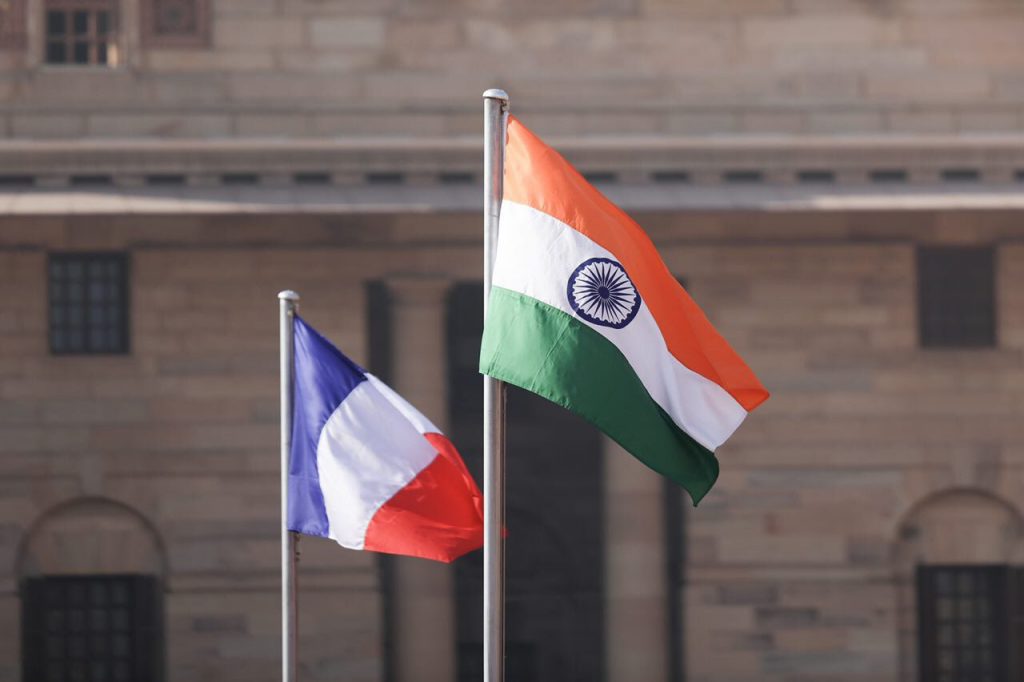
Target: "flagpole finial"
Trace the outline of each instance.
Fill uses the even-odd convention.
[[[278,298],[281,300],[285,300],[289,301],[296,302],[300,300],[300,296],[297,292],[290,290],[284,290],[278,293]]]
[[[484,99],[496,99],[502,101],[502,109],[505,110],[509,109],[510,99],[506,91],[499,89],[488,89],[482,95]]]

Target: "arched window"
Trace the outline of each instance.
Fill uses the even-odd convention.
[[[123,504],[101,498],[82,498],[53,509],[34,524],[22,544],[18,560],[22,605],[22,679],[43,682],[159,682],[163,679],[163,581],[167,561],[161,543],[153,528],[141,515]]]
[[[1024,661],[1019,652],[1024,650],[1024,574],[1020,568],[1024,553],[1024,526],[1015,508],[985,491],[963,489],[947,491],[931,496],[913,508],[900,527],[896,556],[899,587],[901,644],[903,665],[901,679],[905,682],[1003,682],[1020,679]]]

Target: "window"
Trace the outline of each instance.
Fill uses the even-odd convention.
[[[162,646],[163,638],[161,596],[158,580],[151,576],[125,575],[79,576],[52,576],[29,578],[24,582],[22,594],[23,656],[23,679],[35,682],[158,682],[162,677]]]
[[[45,62],[49,64],[95,66],[116,65],[118,61],[116,37],[116,0],[47,0],[45,15]]]
[[[994,250],[988,247],[920,247],[917,258],[919,331],[921,345],[925,347],[992,347],[996,344]]]
[[[1014,576],[1006,566],[923,566],[918,569],[918,597],[920,669],[919,678],[923,682],[1006,682],[1011,679],[1009,642],[1011,625],[1011,603],[1008,597],[1009,580]]]
[[[128,260],[126,255],[117,253],[94,254],[51,254],[49,264],[49,331],[51,352],[55,354],[123,354],[129,351],[128,316]]]

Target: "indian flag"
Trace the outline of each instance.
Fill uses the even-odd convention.
[[[498,245],[481,352],[480,372],[541,395],[589,420],[645,464],[686,488],[696,504],[711,488],[719,473],[715,450],[728,439],[749,413],[769,397],[751,370],[718,333],[661,260],[652,242],[637,224],[588,183],[569,163],[516,120],[510,117]]]

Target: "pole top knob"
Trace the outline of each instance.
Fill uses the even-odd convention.
[[[281,300],[288,300],[286,301],[296,302],[300,300],[300,296],[297,292],[290,290],[284,290],[278,293],[278,298]]]
[[[488,99],[496,99],[502,101],[505,107],[509,106],[510,98],[506,91],[499,89],[488,89],[483,94],[483,98]]]

